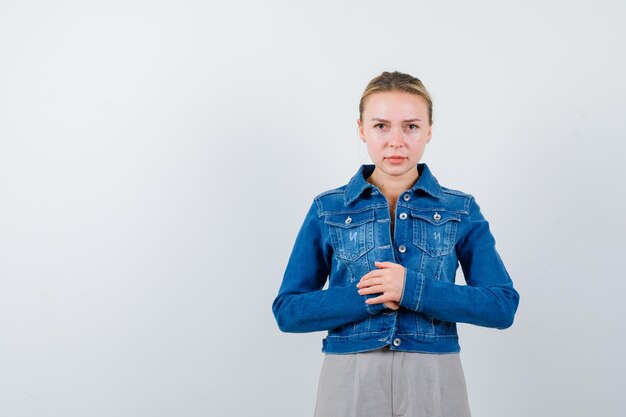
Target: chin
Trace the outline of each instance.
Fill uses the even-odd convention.
[[[385,167],[381,170],[383,171],[389,175],[400,176],[407,174],[411,169],[412,167],[408,166],[404,165],[406,166],[401,166]]]

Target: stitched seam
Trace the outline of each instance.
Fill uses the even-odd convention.
[[[418,336],[421,338],[458,338],[458,334],[429,334],[417,332],[404,332],[402,333],[396,333],[397,336]],[[344,336],[334,335],[330,334],[325,337],[331,339],[352,339],[362,335],[388,335],[390,331],[386,331],[372,332],[364,332],[354,333],[350,335]],[[384,338],[387,339],[387,337]]]
[[[430,334],[418,332],[405,332],[401,333],[396,333],[397,336],[402,336],[407,335],[414,336],[418,336],[426,338],[458,338],[458,334]]]
[[[453,189],[441,186],[442,193],[459,196],[464,197],[468,195],[469,194],[462,191]]]
[[[399,206],[408,208],[413,211],[416,212],[430,212],[437,211],[441,212],[452,213],[467,214],[467,210],[452,210],[440,207],[418,207],[406,205],[402,204],[403,205],[399,205]]]
[[[403,288],[401,296],[399,303],[399,305],[402,301],[406,292],[406,280],[408,268],[404,267],[404,281]]]
[[[318,220],[322,215],[320,214],[321,206],[321,202],[320,202],[318,197],[317,196],[314,200],[316,205],[317,210]]]
[[[421,298],[422,296],[425,277],[422,277],[421,280],[421,284],[419,290],[419,294],[417,303],[416,307],[416,311],[419,311],[419,307],[421,302]]]
[[[343,211],[329,210],[322,210],[319,215],[337,215],[354,214],[358,214],[369,211],[375,209],[387,208],[388,204],[381,203],[368,206],[359,210],[353,210],[347,209]]]
[[[342,187],[338,187],[340,188],[337,188],[325,191],[317,195],[317,198],[323,197],[323,196],[335,194],[339,194],[343,193],[343,191]]]

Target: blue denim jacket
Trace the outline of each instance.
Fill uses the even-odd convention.
[[[280,329],[286,332],[308,332],[328,330],[321,350],[326,353],[350,353],[368,351],[388,345],[395,350],[438,353],[460,352],[456,322],[461,322],[501,329],[511,326],[519,303],[519,295],[495,247],[495,241],[477,203],[472,195],[440,186],[425,163],[418,166],[419,178],[413,187],[399,196],[395,213],[394,231],[392,240],[389,203],[379,189],[365,180],[374,171],[374,165],[363,165],[348,184],[322,193],[315,197],[298,234],[284,274],[282,284],[272,306],[273,312]],[[406,268],[405,282],[399,309],[394,311],[381,304],[367,305],[365,299],[377,295],[360,295],[356,286],[362,276],[374,268],[374,261],[389,261],[401,264]],[[455,285],[455,273],[460,263],[467,285]]]

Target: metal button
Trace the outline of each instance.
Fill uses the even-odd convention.
[[[433,215],[433,219],[436,221],[439,221],[441,219],[441,215],[437,212]]]
[[[393,345],[397,347],[398,346],[401,344],[401,340],[398,338],[397,338],[393,340]]]
[[[398,248],[399,252],[402,253],[406,252],[406,247],[404,245],[400,245]]]
[[[407,218],[407,214],[403,212],[403,213],[400,214],[399,217],[401,220],[405,220]]]
[[[352,222],[352,218],[351,217],[347,217],[345,221],[345,224],[348,225]]]
[[[403,196],[403,200],[405,201],[409,201],[410,199],[410,195],[408,194],[404,194]]]

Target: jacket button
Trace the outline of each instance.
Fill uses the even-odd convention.
[[[397,347],[398,346],[401,344],[401,339],[397,338],[393,340],[393,345]]]
[[[436,221],[439,221],[441,219],[441,215],[437,212],[433,215],[433,219]]]
[[[410,195],[408,194],[404,194],[403,199],[405,201],[409,201],[410,199]]]
[[[352,218],[351,217],[347,217],[345,221],[345,224],[348,225],[352,222]]]
[[[405,220],[407,218],[407,214],[403,212],[403,213],[400,214],[399,217],[401,220]]]
[[[404,245],[400,245],[398,248],[399,252],[401,253],[405,253],[406,251],[406,247]]]

